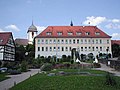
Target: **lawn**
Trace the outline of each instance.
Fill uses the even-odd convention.
[[[9,78],[8,76],[7,78],[5,73],[0,73],[0,82],[4,80]]]
[[[119,77],[115,77],[116,81],[117,81],[117,85],[115,86],[109,86],[105,85],[105,76],[85,76],[77,75],[61,76],[48,76],[44,74],[37,74],[33,76],[26,80],[21,83],[18,84],[9,90],[120,90],[120,79]],[[97,74],[105,74],[105,72],[101,71],[93,70],[89,70],[89,72]],[[65,71],[72,72],[75,70],[70,70],[71,69],[67,70],[63,70]],[[58,71],[57,69],[56,73]],[[76,68],[75,71],[76,73]],[[60,69],[59,71],[61,71]]]

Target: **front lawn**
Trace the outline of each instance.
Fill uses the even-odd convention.
[[[117,84],[118,85],[113,86],[109,86],[105,85],[105,76],[92,76],[77,75],[61,76],[48,76],[45,74],[37,74],[24,81],[11,88],[10,90],[120,90],[120,77],[115,77]],[[89,70],[90,73],[99,74],[103,74],[103,75],[106,73],[102,71],[93,70]],[[66,68],[65,71],[68,71],[73,72],[75,70],[76,72],[76,69],[72,70],[73,69],[69,70],[71,69],[67,70]],[[56,70],[56,72],[59,71],[63,71],[63,69],[61,70]]]
[[[4,80],[9,78],[10,77],[6,77],[6,73],[0,73],[0,82]]]

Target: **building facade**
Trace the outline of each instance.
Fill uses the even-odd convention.
[[[0,35],[0,61],[14,61],[15,59],[15,45],[13,37],[11,32],[1,32]]]
[[[63,54],[64,55],[71,55],[71,51],[74,49],[79,52],[79,55],[84,54],[94,53],[93,54],[94,56],[98,55],[100,53],[108,53],[112,54],[111,49],[111,36],[108,35],[101,30],[95,26],[48,26],[46,29],[37,36],[35,38],[35,58],[39,57],[40,56],[46,56],[44,57],[53,56],[57,56],[57,58],[61,58]],[[105,50],[109,49],[108,50],[108,51]]]

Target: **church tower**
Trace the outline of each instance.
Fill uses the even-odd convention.
[[[37,29],[33,23],[33,22],[32,20],[32,25],[29,27],[27,32],[28,38],[28,44],[33,44],[34,37],[36,36],[38,31],[37,30]]]

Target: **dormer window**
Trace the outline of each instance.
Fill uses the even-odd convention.
[[[52,32],[46,32],[46,35],[52,35]]]
[[[86,32],[85,35],[90,35],[90,32]]]
[[[68,35],[73,35],[73,33],[72,32],[68,32]]]
[[[79,32],[76,32],[76,35],[81,35],[83,33]]]
[[[59,36],[62,35],[62,32],[57,32],[58,37]]]
[[[100,32],[95,32],[95,35],[100,35]]]

